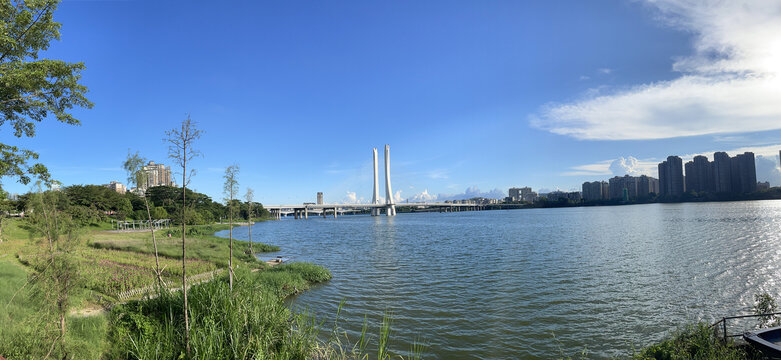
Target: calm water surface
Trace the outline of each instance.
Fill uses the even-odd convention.
[[[606,207],[441,213],[400,214],[396,217],[344,216],[339,218],[271,221],[253,225],[253,240],[278,245],[282,250],[267,256],[280,255],[323,265],[332,271],[334,279],[292,299],[291,306],[307,309],[331,325],[340,300],[347,301],[339,324],[356,340],[365,314],[375,326],[369,330],[375,334],[385,310],[393,314],[392,350],[403,354],[418,336],[428,344],[425,359],[530,359],[577,355],[586,348],[590,357],[597,358],[626,355],[665,336],[673,328],[687,321],[711,321],[722,316],[750,311],[754,293],[766,291],[778,297],[781,274],[781,201],[693,204],[658,204]],[[237,228],[233,235],[246,239],[246,228]]]

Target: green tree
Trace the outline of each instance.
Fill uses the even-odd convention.
[[[152,217],[155,219],[168,219],[169,215],[165,208],[160,206],[158,206],[153,209],[152,213]]]
[[[147,160],[143,158],[138,153],[132,154],[128,150],[128,154],[123,166],[128,175],[128,184],[133,184],[137,188],[144,192],[143,197],[146,210],[146,216],[149,222],[149,229],[151,233],[153,243],[156,266],[155,271],[156,276],[161,289],[164,287],[159,261],[158,250],[154,228],[152,225],[152,217],[149,204],[146,193],[146,187],[148,176],[147,172],[143,170],[143,165]]]
[[[229,286],[232,292],[233,286],[233,272],[232,261],[233,245],[232,238],[233,216],[237,209],[237,207],[234,201],[235,196],[238,192],[238,183],[237,178],[239,171],[239,166],[235,164],[227,167],[225,171],[224,180],[225,178],[224,187],[224,191],[226,203],[228,208],[229,226]]]
[[[61,25],[53,20],[53,14],[60,0],[5,0],[0,2],[0,84],[0,124],[10,124],[14,130],[13,134],[17,137],[33,137],[35,133],[35,123],[42,121],[51,115],[61,122],[72,125],[78,125],[79,121],[68,112],[75,107],[91,108],[93,104],[84,96],[88,89],[79,83],[81,79],[81,71],[85,69],[84,63],[69,63],[65,61],[39,58],[39,51],[48,49],[51,41],[60,39],[59,29]],[[38,153],[11,145],[0,143],[0,175],[16,177],[23,184],[29,183],[32,177],[37,177],[48,183],[51,179],[45,166],[39,163],[30,164],[30,160],[38,160]]]
[[[201,132],[191,120],[189,114],[186,119],[182,122],[179,128],[175,128],[166,132],[166,140],[169,144],[169,158],[173,159],[179,166],[182,171],[182,195],[181,199],[182,235],[182,281],[183,307],[185,323],[185,332],[184,337],[186,350],[188,358],[191,354],[189,340],[189,335],[190,329],[189,322],[187,298],[186,271],[186,223],[185,219],[186,199],[186,192],[190,179],[194,174],[192,168],[188,174],[187,163],[196,157],[201,155],[199,151],[193,148],[193,143],[201,137]]]
[[[48,259],[35,276],[33,282],[37,289],[36,294],[43,298],[41,302],[45,308],[40,311],[45,316],[53,312],[57,320],[52,322],[57,324],[58,335],[54,339],[46,357],[47,358],[56,351],[62,359],[68,359],[68,349],[66,345],[66,319],[70,304],[69,296],[72,289],[76,287],[77,273],[77,264],[72,254],[74,247],[78,240],[76,228],[64,212],[58,206],[63,193],[56,191],[41,192],[39,182],[39,190],[34,195],[31,204],[29,222],[30,230],[33,235],[42,236],[47,245]],[[44,323],[52,323],[51,320]],[[58,343],[59,347],[54,349]]]

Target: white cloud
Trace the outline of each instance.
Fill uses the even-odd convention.
[[[590,79],[590,77],[585,75],[583,75],[579,77],[580,82],[581,81],[585,81]]]
[[[561,175],[568,176],[595,175],[611,175],[610,166],[614,160],[607,160],[596,163],[576,166],[571,168],[571,171],[565,172]]]
[[[676,60],[672,69],[682,74],[677,79],[641,85],[607,94],[603,91],[596,95],[592,94],[579,101],[548,105],[530,119],[533,126],[555,133],[582,139],[613,140],[638,139],[656,139],[686,136],[763,131],[781,128],[781,54],[781,2],[774,0],[745,2],[716,0],[646,0],[659,11],[660,19],[670,25],[695,34],[693,54]]]
[[[425,202],[434,201],[438,198],[437,197],[436,195],[429,194],[427,189],[426,189],[422,192],[414,195],[408,199],[411,202]]]
[[[401,196],[402,190],[397,190],[394,195],[394,201],[397,203],[399,203],[403,201],[403,199]]]
[[[645,175],[656,176],[658,160],[650,159],[639,160],[631,156],[609,160],[605,160],[594,163],[575,166],[569,171],[562,173],[562,175],[569,176],[620,176],[629,175],[634,176]]]
[[[356,192],[347,191],[345,197],[343,201],[343,203],[353,204],[358,203]]]
[[[613,72],[613,70],[609,68],[601,68],[597,70],[599,73],[607,75]]]
[[[639,176],[641,171],[640,167],[639,162],[635,157],[630,156],[626,158],[621,157],[611,162],[609,168],[612,173],[618,175],[625,174],[623,175]]]
[[[781,167],[779,167],[779,160],[778,155],[769,157],[763,156],[757,156],[755,159],[757,181],[769,181],[771,186],[781,186]]]

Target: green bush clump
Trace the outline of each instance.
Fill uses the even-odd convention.
[[[211,225],[202,225],[192,226],[186,227],[186,236],[199,236],[212,235],[218,231],[229,229],[229,225],[213,224]],[[181,237],[181,227],[173,227],[164,231],[167,233],[171,233],[172,237]]]
[[[307,359],[317,346],[317,329],[311,320],[291,312],[271,290],[284,283],[268,283],[259,279],[257,275],[245,269],[237,269],[232,293],[224,277],[191,288],[188,293],[191,324],[190,339],[193,359]],[[183,299],[180,292],[172,293],[162,293],[158,298],[132,302],[115,307],[111,313],[112,329],[110,333],[111,343],[115,345],[109,358],[126,359],[177,359],[185,353],[182,338],[185,323],[181,311]]]
[[[303,262],[293,262],[274,267],[269,272],[285,272],[298,274],[305,280],[311,283],[317,283],[327,281],[332,278],[331,272],[326,268],[311,263]]]
[[[713,330],[706,323],[699,323],[690,325],[675,334],[670,338],[659,343],[645,348],[632,358],[636,360],[678,360],[691,359],[702,360],[711,359],[715,360],[746,359],[761,359],[750,347],[736,345],[733,341],[724,342],[714,334]]]

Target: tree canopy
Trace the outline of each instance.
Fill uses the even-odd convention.
[[[86,86],[80,84],[81,72],[85,67],[83,63],[69,63],[61,60],[39,59],[39,51],[47,49],[52,41],[60,39],[60,23],[53,21],[53,14],[60,0],[28,0],[24,1],[2,0],[0,4],[0,125],[11,125],[15,137],[33,137],[35,133],[35,123],[52,116],[61,122],[72,125],[78,125],[79,121],[69,111],[75,107],[91,108],[93,104],[84,96],[87,91]],[[37,177],[47,182],[51,180],[45,165],[29,162],[38,159],[38,153],[11,145],[0,143],[0,176],[10,176],[25,184],[29,183],[32,177]]]

